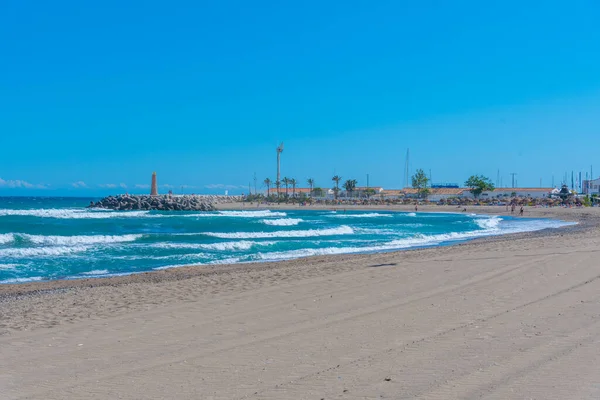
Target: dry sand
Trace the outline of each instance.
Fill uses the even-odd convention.
[[[454,246],[391,253],[319,257],[277,263],[183,268],[119,278],[0,286],[0,399],[474,399],[600,399],[600,209],[527,209],[528,216],[550,216],[582,222],[575,227],[479,240]],[[475,210],[500,214],[504,209],[497,208]]]

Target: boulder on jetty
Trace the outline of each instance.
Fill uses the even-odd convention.
[[[186,195],[175,196],[173,195],[151,196],[147,195],[119,195],[117,196],[109,196],[102,199],[95,203],[91,202],[88,208],[94,208],[116,210],[120,211],[141,210],[176,211],[212,211],[216,210],[215,203],[215,199],[206,196]]]

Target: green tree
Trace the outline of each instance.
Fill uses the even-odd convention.
[[[374,195],[376,194],[376,190],[372,188],[369,188],[365,190],[365,195],[366,193],[367,198],[369,198]]]
[[[332,181],[336,182],[335,183],[335,185],[333,189],[334,191],[334,196],[336,200],[338,198],[339,188],[339,183],[342,179],[342,177],[337,175],[336,175],[332,177]]]
[[[312,190],[312,194],[317,197],[323,197],[324,191],[322,188],[318,187]]]
[[[311,195],[312,196],[314,185],[315,182],[313,178],[309,178],[308,180],[307,178],[307,183],[310,189],[310,193]]]
[[[353,179],[350,179],[345,182],[344,181],[343,187],[346,191],[348,193],[349,197],[352,197],[352,193],[353,193],[356,187],[357,181]]]
[[[427,196],[430,192],[428,187],[429,179],[425,173],[422,169],[418,169],[412,177],[412,187],[417,190],[417,194],[419,198],[423,198]]]
[[[284,177],[283,180],[282,180],[286,190],[285,194],[286,198],[289,197],[288,193],[288,189],[291,182],[290,178]]]
[[[465,186],[469,188],[471,193],[477,198],[485,191],[491,191],[495,190],[495,186],[490,179],[481,175],[473,175],[465,182]]]
[[[278,199],[280,196],[281,181],[280,180],[276,180],[275,185],[276,183],[277,194]]]
[[[264,180],[264,184],[266,185],[268,193],[267,192],[267,197],[271,196],[270,195],[270,189],[272,182],[269,177]]]
[[[295,191],[297,183],[296,179],[294,178],[290,179],[290,182],[289,182],[292,187],[293,195],[294,198],[295,196]]]

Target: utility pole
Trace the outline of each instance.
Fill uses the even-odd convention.
[[[512,188],[515,188],[515,175],[516,177],[517,173],[512,172],[514,173],[510,173],[510,174],[512,177]]]
[[[571,179],[571,189],[574,190],[574,173],[572,170]]]
[[[404,186],[405,188],[408,187],[409,171],[409,148],[407,148],[406,158],[405,163],[405,173]]]
[[[257,181],[256,172],[254,172],[254,178],[253,176],[254,182],[254,187],[255,191],[254,193],[256,196],[257,192]]]

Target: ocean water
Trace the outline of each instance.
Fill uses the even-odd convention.
[[[362,211],[310,211],[306,210],[282,211],[255,210],[211,212],[176,212],[135,211],[123,212],[85,209],[91,198],[6,198],[0,198],[0,283],[14,283],[40,280],[85,278],[127,274],[194,264],[212,265],[216,268],[227,263],[283,260],[316,255],[388,251],[418,247],[443,245],[478,237],[559,227],[568,224],[560,221],[536,219],[522,219],[455,213],[406,213]]]

